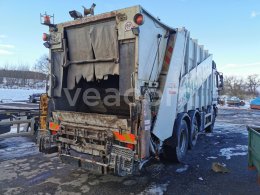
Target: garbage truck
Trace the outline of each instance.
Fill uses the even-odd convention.
[[[40,128],[38,132],[38,141],[40,152],[57,152],[63,163],[69,163],[101,174],[112,173],[121,176],[130,175],[141,169],[146,162],[153,158],[179,162],[183,161],[187,151],[195,146],[200,131],[212,132],[217,114],[218,91],[223,88],[223,75],[218,71],[211,55],[196,39],[192,39],[188,30],[184,28],[172,28],[163,23],[140,6],[132,7],[95,15],[82,14],[74,10],[69,13],[74,20],[54,25],[51,15],[41,15],[43,24],[49,26],[49,32],[43,34],[44,46],[49,49],[50,57],[49,83],[47,93],[40,98]]]

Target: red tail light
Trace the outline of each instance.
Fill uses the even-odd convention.
[[[144,16],[141,14],[139,13],[135,15],[134,18],[134,22],[138,25],[142,25],[144,22]]]
[[[57,133],[57,131],[51,131],[52,136],[53,135],[56,135]]]
[[[50,37],[50,35],[46,33],[45,34],[44,32],[42,37],[43,41],[49,41]]]
[[[126,144],[126,147],[132,150],[134,150],[134,144]]]

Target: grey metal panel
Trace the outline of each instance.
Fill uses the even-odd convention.
[[[119,71],[119,87],[120,95],[124,95],[125,91],[131,88],[131,75],[134,71],[135,55],[135,43],[133,42],[128,42],[126,43],[121,43],[120,46],[120,52]]]
[[[145,23],[141,26],[139,26],[140,30],[139,39],[139,50],[138,55],[139,60],[138,75],[138,79],[147,81],[149,80],[153,81],[157,81],[161,70],[164,58],[167,42],[168,39],[165,36],[167,32],[167,29],[161,26],[154,21],[155,20],[147,16],[145,18]],[[158,34],[162,35],[162,36],[159,40],[158,38]],[[159,46],[159,56],[157,52],[158,50],[158,44]]]
[[[51,77],[51,79],[55,79],[55,86],[51,86],[53,87],[53,96],[56,97],[61,97],[62,84],[63,78],[63,66],[62,68],[64,61],[64,52],[52,52],[51,56],[52,60],[52,74],[55,75]]]

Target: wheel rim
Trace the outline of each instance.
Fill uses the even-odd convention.
[[[186,147],[186,143],[187,139],[186,141],[187,138],[184,132],[184,130],[181,131],[180,140],[180,145],[179,143],[180,151],[181,153],[185,153]]]
[[[194,130],[192,136],[192,141],[193,143],[196,142],[198,136],[199,128],[196,120],[194,120],[193,127],[194,125]]]

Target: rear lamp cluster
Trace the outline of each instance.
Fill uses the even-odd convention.
[[[42,41],[49,41],[50,39],[50,35],[46,33],[43,33],[42,39],[44,40]]]
[[[134,22],[138,25],[143,25],[144,23],[144,17],[141,13],[137,13],[134,17]]]
[[[43,45],[47,48],[51,48],[50,39],[50,35],[46,33],[43,33],[42,38],[44,42]]]
[[[56,31],[57,31],[57,28],[55,24],[54,23],[54,15],[48,15],[45,11],[45,14],[40,14],[40,18],[41,24],[45,25],[49,27],[51,32]],[[43,44],[45,47],[50,49],[51,47],[51,42],[50,44],[51,36],[52,35],[45,33],[44,34],[43,32],[42,39],[44,42]]]
[[[51,23],[50,16],[49,15],[45,15],[43,18],[45,26],[46,25],[52,24]]]

